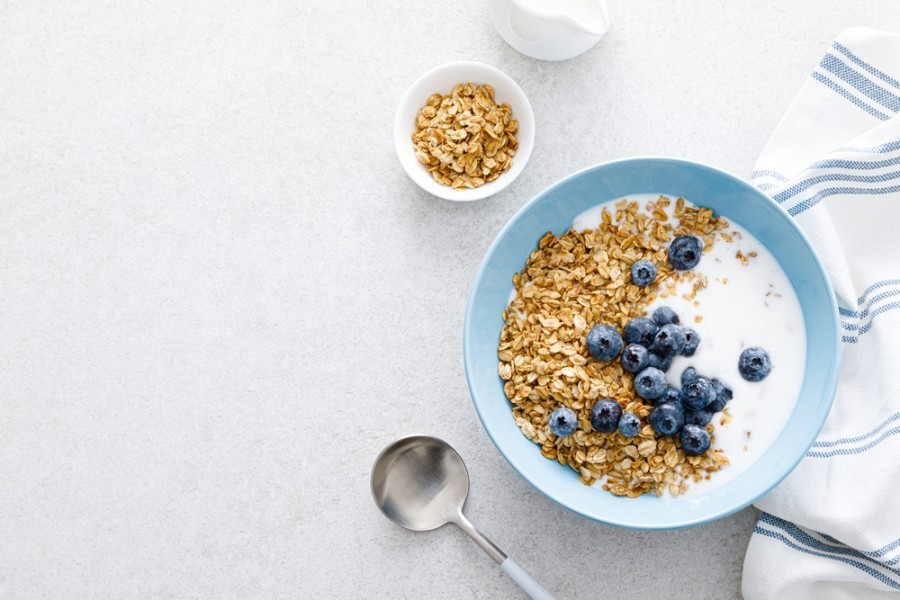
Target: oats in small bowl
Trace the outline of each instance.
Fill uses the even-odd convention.
[[[432,94],[416,116],[417,130],[412,136],[417,158],[427,169],[437,182],[457,190],[476,188],[493,181],[511,167],[518,145],[516,134],[519,122],[512,118],[512,110],[508,103],[498,104],[494,101],[494,89],[488,84],[465,83],[456,85],[450,94],[445,96],[439,93]]]
[[[530,104],[519,86],[505,74],[490,66],[474,62],[459,62],[441,66],[425,74],[411,86],[404,96],[396,115],[394,130],[395,146],[402,165],[414,182],[433,195],[449,200],[466,201],[481,199],[501,191],[515,179],[527,163],[534,141],[534,118]]]

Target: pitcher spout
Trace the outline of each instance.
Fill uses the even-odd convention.
[[[575,33],[580,33],[598,37],[604,35],[608,29],[610,24],[609,6],[607,0],[512,0],[513,5],[517,6],[522,12],[537,20],[554,21],[561,25],[569,26]]]
[[[486,0],[492,21],[499,34],[512,46],[526,55],[543,60],[563,60],[575,57],[595,45],[609,29],[612,16],[607,0]]]

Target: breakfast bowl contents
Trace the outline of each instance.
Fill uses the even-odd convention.
[[[498,351],[498,369],[515,421],[525,437],[538,444],[542,455],[574,470],[583,484],[596,485],[618,496],[677,495],[706,488],[741,472],[771,445],[792,410],[804,374],[805,333],[799,301],[778,262],[748,231],[711,211],[665,195],[641,194],[595,206],[575,217],[571,228],[559,237],[547,232],[513,278],[514,294],[504,312]],[[769,382],[761,383],[772,370],[768,352],[748,345],[767,342],[782,367]],[[566,428],[554,423],[554,415],[565,415]]]
[[[559,503],[590,518],[621,526],[652,529],[684,527],[719,518],[746,506],[775,486],[802,458],[825,421],[836,388],[840,338],[835,299],[820,263],[794,222],[778,205],[745,182],[711,167],[674,159],[652,158],[617,161],[588,169],[556,183],[524,206],[502,230],[487,253],[470,291],[464,329],[464,358],[471,396],[486,431],[508,462],[536,488]]]
[[[478,62],[457,62],[440,66],[420,77],[405,94],[396,113],[394,125],[394,142],[402,166],[413,181],[427,192],[447,200],[470,201],[485,198],[502,190],[512,183],[528,162],[534,141],[534,116],[524,92],[509,76],[494,68]]]

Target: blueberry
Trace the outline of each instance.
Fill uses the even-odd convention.
[[[715,393],[715,398],[706,408],[706,410],[716,413],[721,411],[725,406],[733,397],[733,391],[718,379],[712,379],[712,382]]]
[[[708,450],[710,446],[710,436],[704,427],[697,425],[690,424],[685,425],[680,435],[680,439],[682,447],[687,454],[696,455],[702,454]]]
[[[654,310],[652,317],[655,324],[660,327],[669,324],[679,325],[680,319],[672,308],[665,306],[661,306]]]
[[[649,352],[649,361],[648,366],[653,367],[665,372],[670,368],[672,361],[672,357],[667,357],[661,356],[654,352]]]
[[[659,328],[652,319],[645,317],[639,317],[634,319],[625,327],[624,334],[625,341],[628,343],[636,343],[646,347],[652,345],[655,336]]]
[[[680,353],[684,347],[686,340],[684,330],[679,326],[672,324],[662,325],[656,335],[651,350],[663,356],[674,356]]]
[[[703,409],[710,412],[714,414],[720,412],[726,404],[718,399],[715,399]]]
[[[619,430],[622,435],[626,437],[634,437],[638,435],[641,425],[639,417],[635,414],[631,412],[625,412],[622,416],[619,422]]]
[[[741,354],[739,359],[738,368],[741,375],[745,380],[753,382],[758,382],[764,379],[771,372],[772,366],[768,353],[763,349],[756,347],[752,347],[744,350]]]
[[[694,330],[690,328],[685,328],[683,329],[685,336],[685,344],[681,352],[682,355],[689,357],[694,355],[701,341],[699,334]]]
[[[684,426],[684,412],[681,406],[676,403],[665,403],[654,408],[650,415],[650,421],[652,429],[659,434],[668,436],[676,434]]]
[[[712,382],[707,378],[701,375],[699,375],[682,387],[680,399],[685,408],[689,410],[697,410],[707,407],[715,398],[715,391]]]
[[[574,433],[578,425],[578,421],[576,413],[568,407],[561,407],[556,409],[551,413],[549,423],[550,429],[553,434],[559,437],[565,437]]]
[[[703,427],[710,422],[714,414],[715,413],[708,408],[697,410],[690,410],[685,413],[685,424],[697,425]]]
[[[621,355],[620,362],[624,370],[631,373],[636,373],[647,367],[650,359],[650,352],[643,346],[633,343],[626,346]]]
[[[651,400],[658,399],[665,393],[667,384],[665,374],[657,368],[649,367],[643,370],[636,375],[633,383],[634,389],[637,395],[644,399]]]
[[[631,270],[632,281],[635,285],[643,287],[651,284],[655,280],[657,273],[657,268],[650,260],[639,260],[632,265]]]
[[[588,334],[586,340],[588,350],[592,356],[598,360],[607,361],[614,359],[623,348],[623,342],[621,336],[615,328],[608,325],[601,324],[594,327]]]
[[[682,386],[686,385],[690,381],[697,377],[697,370],[693,367],[687,367],[683,372],[680,379]]]
[[[673,269],[680,270],[689,270],[696,266],[700,260],[703,248],[703,244],[697,237],[688,235],[682,235],[675,238],[670,245],[668,251],[668,262]]]
[[[665,402],[676,402],[680,401],[680,390],[671,385],[667,385],[666,390],[662,398],[663,398]]]
[[[608,398],[597,401],[593,407],[591,414],[591,424],[596,431],[603,433],[610,433],[616,430],[622,413],[621,407],[617,401]]]
[[[671,386],[667,386],[662,396],[649,402],[655,406],[665,403],[673,402],[676,403],[680,403],[680,390]]]

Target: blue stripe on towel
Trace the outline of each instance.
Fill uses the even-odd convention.
[[[900,289],[892,289],[872,296],[864,309],[860,311],[855,311],[851,313],[845,309],[846,312],[841,312],[842,315],[855,319],[862,320],[869,316],[872,310],[872,304],[888,298],[900,295]],[[841,323],[845,325],[845,329],[858,329],[861,323]]]
[[[856,443],[867,439],[877,434],[883,429],[894,422],[900,420],[900,412],[894,414],[870,431],[859,436],[838,439],[833,441],[821,442],[817,441],[812,444],[812,447],[833,447],[841,444],[850,443]]]
[[[858,305],[862,305],[869,293],[881,288],[891,285],[895,285],[900,284],[900,279],[889,279],[887,280],[882,280],[874,283],[869,286],[864,290],[862,295],[857,299]]]
[[[900,582],[888,576],[861,562],[844,557],[810,550],[800,546],[789,540],[783,535],[773,531],[757,526],[755,529],[755,533],[780,541],[789,547],[800,552],[814,556],[830,559],[845,563],[858,569],[864,572],[888,586],[900,590]]]
[[[880,557],[893,551],[900,547],[900,539],[897,539],[876,550],[868,552],[862,552],[864,555],[874,557]],[[838,540],[825,534],[819,533],[819,535],[827,541],[834,544],[845,547],[849,547]],[[895,564],[900,561],[900,554],[892,559],[885,561],[888,564]]]
[[[862,188],[840,187],[828,188],[821,190],[811,197],[799,203],[788,209],[789,214],[796,216],[819,203],[823,199],[836,194],[855,195],[879,195],[900,192],[900,185],[896,185],[882,188]]]
[[[847,448],[841,448],[818,452],[819,451],[810,451],[805,455],[809,458],[830,458],[836,456],[850,456],[867,452],[879,445],[884,441],[900,433],[900,426],[886,431],[870,442],[862,446]]]
[[[803,171],[825,168],[838,168],[868,170],[876,169],[900,163],[900,156],[880,161],[859,161],[835,158],[822,160],[811,164]],[[872,147],[845,147],[839,148],[831,153],[843,152],[884,154],[900,149],[900,140]],[[769,177],[781,182],[788,182],[790,178],[780,172],[769,169],[751,171],[751,179]]]
[[[780,173],[773,170],[754,170],[751,174],[751,178],[771,177],[780,181],[785,182],[788,180],[788,177]]]
[[[859,161],[843,159],[827,159],[809,165],[802,173],[806,173],[810,171],[828,169],[865,170],[874,170],[896,165],[900,165],[900,155],[888,159],[877,161]],[[755,183],[756,187],[763,191],[767,191],[780,188],[782,184],[786,183],[790,180],[784,175],[774,171],[769,170],[765,171],[752,171],[751,180],[761,179],[767,177],[777,180],[779,183],[764,182],[760,183]],[[847,174],[833,174],[836,180],[849,178],[854,176]],[[810,179],[806,179],[794,184],[794,186],[800,185]],[[777,200],[778,195],[784,194],[784,189],[779,194],[771,196]]]
[[[879,161],[859,161],[843,159],[827,159],[814,163],[807,168],[807,170],[832,168],[841,169],[864,170],[872,170],[900,164],[900,156],[896,156],[891,158]]]
[[[839,58],[827,52],[820,63],[820,67],[833,74],[870,99],[893,112],[900,111],[900,97],[891,91],[880,86],[867,77],[850,67]]]
[[[835,42],[832,47],[845,56],[852,62],[868,73],[900,90],[900,82],[887,74],[862,60],[839,42]]]
[[[802,528],[791,522],[777,517],[768,513],[763,512],[760,517],[760,521],[788,535],[795,541],[812,549],[853,558],[871,563],[873,567],[878,567],[896,575],[900,575],[900,569],[892,566],[898,559],[883,560],[879,558],[900,544],[900,540],[896,540],[881,549],[871,552],[861,551],[850,547],[828,536],[816,532],[816,535],[835,543],[829,543],[811,535],[809,531]]]
[[[859,323],[852,324],[852,320],[858,320],[866,317],[873,309],[873,305],[878,302],[897,296],[900,292],[900,287],[893,287],[900,284],[900,280],[894,279],[879,281],[869,286],[857,300],[858,310],[852,310],[848,308],[840,307],[838,308],[840,315],[848,319],[841,323],[847,329],[854,329],[858,327]],[[870,297],[867,295],[876,290],[884,290]],[[890,288],[885,291],[884,288]]]
[[[847,100],[862,110],[875,117],[881,120],[888,120],[890,116],[864,102],[854,94],[848,91],[830,79],[819,73],[814,71],[810,76],[815,80],[821,83]]]
[[[799,182],[791,186],[772,196],[777,202],[782,203],[794,196],[819,183],[835,181],[854,183],[883,183],[895,180],[900,178],[900,171],[892,171],[894,172],[882,173],[875,175],[858,175],[842,173],[832,173],[810,177]]]
[[[842,341],[854,343],[859,339],[857,338],[868,332],[874,324],[874,317],[884,313],[899,309],[900,309],[900,302],[893,302],[880,306],[872,311],[870,320],[858,329],[856,336],[842,336]]]
[[[839,148],[834,152],[842,152],[873,153],[885,153],[900,149],[900,140],[897,140],[876,146],[866,147],[855,147],[851,146]]]

